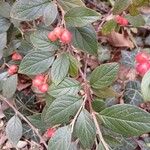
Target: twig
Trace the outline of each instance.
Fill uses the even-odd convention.
[[[105,149],[105,150],[109,150],[109,148],[102,135],[98,122],[96,118],[96,116],[94,112],[92,114],[95,125],[97,129],[100,140],[102,143]]]
[[[5,102],[13,109],[15,113],[23,119],[31,128],[37,135],[40,139],[42,143],[43,143],[46,148],[48,148],[47,144],[46,143],[38,131],[30,122],[31,121],[27,121],[29,120],[25,118],[24,115],[19,112],[7,99],[1,95],[0,96],[0,100]]]

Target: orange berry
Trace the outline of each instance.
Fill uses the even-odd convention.
[[[71,32],[70,32],[67,30],[65,30],[62,34],[60,38],[61,42],[65,44],[69,44],[72,40],[72,36]]]
[[[53,42],[57,41],[58,38],[53,31],[48,34],[48,39]]]
[[[64,31],[64,28],[62,27],[56,27],[53,31],[56,36],[56,37],[60,38]]]
[[[22,57],[19,53],[15,52],[12,56],[12,60],[22,60]]]

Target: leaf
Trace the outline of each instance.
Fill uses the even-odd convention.
[[[74,27],[82,27],[87,25],[98,20],[99,18],[100,20],[100,14],[93,10],[85,7],[77,7],[70,9],[65,15],[65,20],[67,24],[68,25]]]
[[[109,107],[105,109],[99,113],[99,117],[103,123],[105,127],[109,128],[110,129],[115,132],[119,133],[127,137],[136,136],[142,135],[142,134],[150,132],[150,114],[147,112],[135,106],[127,104],[119,104],[117,105],[116,105]]]
[[[102,30],[102,34],[105,35],[110,34],[113,30],[114,32],[117,26],[117,24],[113,19],[108,21],[103,25],[101,32]]]
[[[150,89],[150,71],[148,71],[144,76],[142,79],[141,85],[141,89],[144,100],[145,101],[150,101],[150,91],[149,93]]]
[[[131,3],[131,0],[117,0],[114,5],[113,12],[115,15],[118,14],[122,13],[122,12],[128,8]]]
[[[78,145],[75,143],[71,143],[70,148],[69,146],[69,150],[78,150]]]
[[[48,150],[69,150],[69,149],[71,142],[71,131],[69,127],[67,126],[66,126],[59,128],[55,133],[55,134],[49,141],[48,146]]]
[[[31,33],[30,39],[35,48],[36,48],[42,51],[54,51],[58,49],[58,43],[54,42],[52,42],[48,39],[48,35],[49,31],[44,31],[46,30],[42,31],[44,30],[41,30],[37,31],[32,34]]]
[[[0,16],[7,18],[11,17],[10,16],[10,13],[11,7],[9,3],[7,2],[0,2]]]
[[[9,98],[13,97],[14,93],[15,94],[17,88],[18,78],[16,73],[15,75],[13,75],[6,79],[8,80],[4,81],[2,89],[3,96],[7,98]]]
[[[126,67],[134,68],[135,66],[135,57],[137,53],[136,51],[131,51],[131,52],[123,50],[122,49],[121,54],[122,57],[121,62],[122,64],[128,66]]]
[[[136,81],[131,81],[127,82],[127,83],[125,87],[124,96],[124,102],[127,103],[134,105],[138,105],[142,103],[143,101],[142,95],[141,92],[140,82]]]
[[[54,56],[52,55],[55,53],[51,53],[47,51],[33,51],[31,52],[24,57],[20,65],[19,72],[20,73],[28,75],[34,75],[42,73],[46,71],[52,64],[54,60]]]
[[[58,0],[58,1],[62,7],[65,11],[69,11],[71,9],[75,7],[84,6],[85,6],[83,2],[81,1],[83,0]]]
[[[70,117],[74,116],[80,107],[82,102],[82,101],[80,97],[71,96],[67,95],[69,96],[63,96],[59,97],[52,102],[52,103],[47,110],[46,114],[44,118],[45,123],[49,124],[49,126],[53,126],[57,124],[67,123],[69,121]]]
[[[111,88],[113,87],[105,87],[107,88],[99,89],[92,89],[94,94],[98,97],[101,98],[106,98],[117,97],[118,96],[116,92]]]
[[[16,146],[22,136],[22,132],[23,128],[22,130],[22,124],[20,120],[17,116],[13,116],[8,122],[6,128],[6,134],[11,143]]]
[[[79,61],[74,57],[70,54],[68,55],[70,63],[69,70],[69,72],[70,76],[75,78],[76,77],[78,76],[79,68],[81,65]]]
[[[65,78],[61,83],[57,85],[53,84],[49,87],[48,94],[56,98],[64,95],[77,95],[78,91],[79,93],[80,87],[80,83],[76,80],[69,78]]]
[[[85,149],[88,148],[92,148],[94,141],[96,137],[96,130],[95,125],[92,119],[91,115],[87,110],[83,109],[79,115],[76,122],[74,130],[75,134],[79,139],[81,143]]]
[[[48,4],[44,10],[44,16],[43,17],[45,25],[49,26],[50,25],[54,22],[58,14],[57,5],[55,3],[51,2],[52,3]]]
[[[0,58],[2,57],[1,53],[2,55],[2,50],[6,47],[7,41],[7,33],[5,32],[3,33],[1,33],[0,36],[0,44],[1,42],[0,47],[0,54],[1,52],[0,56],[1,54]]]
[[[145,21],[142,15],[132,16],[128,14],[128,15],[125,16],[129,22],[129,23],[135,27],[145,26],[143,25],[145,25]]]
[[[10,25],[10,21],[8,19],[1,16],[0,17],[0,34],[7,31],[9,29]]]
[[[97,40],[96,33],[94,29],[91,25],[86,26],[82,27],[78,28],[80,27],[76,28],[72,28],[74,27],[70,28],[70,29],[73,35],[73,46],[90,54],[97,54],[98,46]]]
[[[101,99],[96,98],[96,100],[95,98],[93,102],[92,100],[92,108],[95,110],[93,111],[99,112],[106,108],[105,102]]]
[[[69,70],[69,67],[70,63],[68,58],[66,54],[65,53],[61,55],[54,61],[54,62],[51,69],[51,73],[52,81],[57,85],[65,78]]]
[[[119,68],[119,67],[118,63],[106,63],[108,64],[103,64],[98,67],[92,72],[90,80],[90,84],[93,88],[97,89],[101,89],[105,88],[109,86],[115,81]]]
[[[33,20],[38,18],[43,15],[43,11],[48,4],[49,4],[49,0],[24,0],[26,1],[22,0],[19,0],[15,2],[12,7],[11,13],[11,17],[18,20],[27,21]]]

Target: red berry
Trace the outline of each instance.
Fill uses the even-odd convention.
[[[56,27],[53,31],[56,36],[56,37],[60,38],[64,31],[64,28],[62,27]]]
[[[38,75],[34,78],[44,82],[45,78],[45,76],[43,75]]]
[[[10,67],[9,65],[8,74],[11,75],[15,74],[18,70],[18,66],[16,65],[11,65]]]
[[[118,17],[117,15],[115,19],[117,23],[123,26],[129,25],[128,24],[128,20],[127,19],[123,17],[118,15]]]
[[[127,26],[128,25],[128,21],[125,17],[124,19],[123,17],[121,25],[123,26]]]
[[[148,58],[149,59],[147,54],[143,52],[139,52],[136,56],[135,59],[137,63],[143,63],[148,62]]]
[[[39,90],[43,93],[47,92],[48,90],[48,84],[45,83],[43,84],[40,86],[39,85]]]
[[[19,53],[15,52],[12,56],[12,60],[22,60],[22,57]]]
[[[54,137],[54,135],[56,131],[56,129],[54,128],[49,128],[46,133],[47,138],[51,138],[53,135]]]
[[[137,64],[136,69],[136,70],[142,77],[150,68],[150,63],[148,62],[144,62],[146,63]]]
[[[65,30],[61,36],[60,38],[61,42],[65,44],[69,44],[72,40],[72,34],[67,30]]]
[[[53,42],[57,41],[58,38],[57,37],[53,31],[48,34],[48,39],[52,41]]]
[[[38,79],[34,79],[32,82],[32,83],[34,87],[38,87],[42,85],[43,83],[44,82]]]

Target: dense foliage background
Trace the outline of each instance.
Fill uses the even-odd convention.
[[[44,149],[53,150],[150,150],[150,139],[149,135],[150,129],[150,70],[150,1],[148,0],[1,0],[0,5],[0,89],[0,149],[4,149],[8,150],[14,148],[24,150],[40,150]]]

